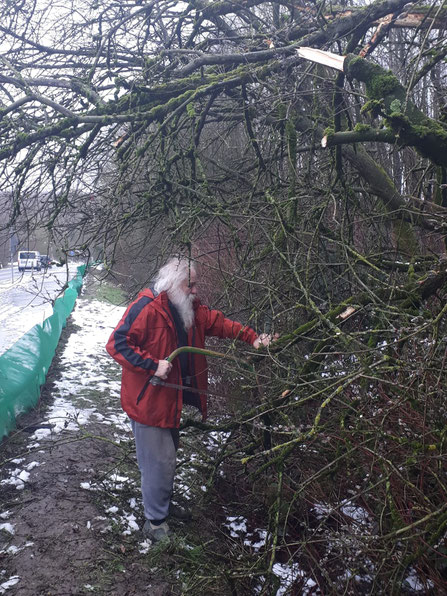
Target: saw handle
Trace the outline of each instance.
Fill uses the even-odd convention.
[[[150,379],[150,384],[154,386],[160,386],[164,385],[164,380],[160,377],[159,377],[155,375]],[[173,358],[177,355],[176,352],[174,352],[164,359],[165,360],[170,363],[172,363]]]

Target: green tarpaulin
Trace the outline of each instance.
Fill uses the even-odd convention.
[[[15,427],[16,417],[34,406],[37,402],[40,394],[40,387],[45,382],[46,376],[54,355],[62,330],[65,326],[67,318],[71,313],[80,290],[85,272],[86,265],[78,267],[76,276],[68,283],[68,287],[62,296],[56,300],[52,314],[41,324],[37,324],[0,357],[0,440]]]

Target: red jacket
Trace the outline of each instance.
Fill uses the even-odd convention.
[[[158,366],[159,359],[165,358],[178,347],[175,325],[168,304],[167,292],[161,292],[156,298],[150,289],[144,289],[127,309],[108,341],[106,348],[109,353],[122,367],[121,403],[124,410],[132,419],[146,425],[167,428],[178,428],[183,404],[183,390],[149,384],[150,380]],[[223,338],[241,339],[251,345],[257,336],[254,330],[225,318],[221,311],[210,309],[196,300],[194,304],[195,314],[195,321],[188,333],[188,345],[203,348],[205,343],[205,336],[215,336]],[[205,391],[208,385],[207,362],[205,356],[198,354],[189,354],[189,367],[192,377],[192,386]],[[175,358],[166,383],[182,384],[179,358]],[[200,394],[200,409],[205,420],[207,409],[206,394]]]

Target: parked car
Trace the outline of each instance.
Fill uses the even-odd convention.
[[[21,272],[27,269],[32,269],[40,271],[42,266],[41,264],[39,251],[18,251],[18,270]]]
[[[45,270],[53,265],[53,259],[51,258],[47,255],[41,255],[40,258],[41,265]]]

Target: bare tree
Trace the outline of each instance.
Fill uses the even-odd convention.
[[[237,3],[194,0],[188,4],[162,0],[130,2],[74,0],[64,9],[50,0],[39,2],[8,2],[0,8],[1,189],[8,229],[44,226],[58,243],[92,248],[103,257],[111,273],[123,272],[124,259],[147,261],[174,244],[208,266],[208,298],[261,329],[281,331],[281,338],[268,353],[256,356],[257,376],[243,372],[253,398],[249,413],[235,408],[236,419],[219,425],[233,433],[218,462],[231,483],[231,472],[242,460],[249,475],[240,493],[244,505],[255,503],[270,526],[263,552],[255,556],[265,595],[276,585],[272,566],[280,550],[307,570],[322,593],[410,593],[416,577],[422,590],[437,592],[445,582],[446,487],[441,468],[445,452],[445,336],[447,166],[445,2],[407,3],[402,0],[362,2],[268,2],[253,0]],[[254,588],[253,563],[246,553],[246,565],[237,563],[218,578],[233,593]],[[142,275],[132,272],[137,284],[150,272],[150,264]],[[258,483],[271,489],[257,494]],[[29,211],[37,196],[41,205]],[[223,482],[214,469],[213,481]]]

